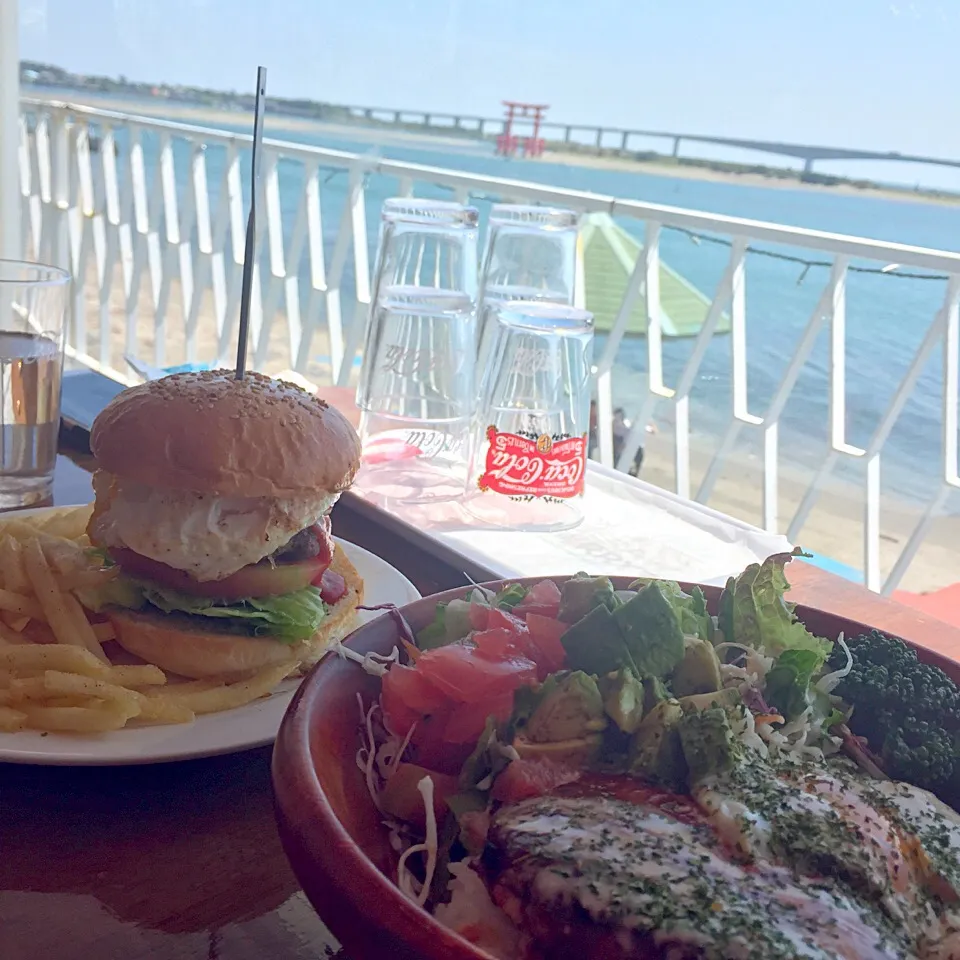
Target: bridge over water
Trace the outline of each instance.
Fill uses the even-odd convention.
[[[877,160],[960,168],[960,160],[903,153],[737,138],[722,137],[672,131],[632,129],[581,124],[569,124],[546,120],[539,126],[545,139],[568,144],[593,144],[598,151],[617,150],[623,153],[638,152],[637,140],[664,140],[668,144],[666,152],[675,157],[680,156],[681,143],[710,144],[793,158],[802,161],[804,173],[811,173],[816,161],[839,160]],[[347,106],[341,107],[357,118],[407,126],[417,126],[447,132],[453,130],[483,138],[495,137],[504,131],[504,119],[438,112],[402,110],[391,108]]]

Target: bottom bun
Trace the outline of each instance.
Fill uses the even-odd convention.
[[[330,569],[344,577],[348,593],[331,608],[316,634],[308,641],[285,643],[266,637],[253,637],[204,629],[202,617],[183,614],[167,614],[160,611],[138,611],[111,609],[106,612],[120,646],[130,653],[171,673],[194,679],[241,674],[286,662],[297,663],[304,669],[319,660],[330,644],[346,635],[353,628],[358,606],[363,600],[364,581],[342,549],[337,547]]]

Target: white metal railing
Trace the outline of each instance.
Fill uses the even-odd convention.
[[[832,472],[843,459],[865,462],[863,544],[864,577],[869,588],[889,594],[898,584],[952,490],[959,487],[957,398],[960,374],[960,254],[706,213],[266,139],[264,143],[257,253],[251,321],[253,366],[270,371],[289,368],[315,380],[349,384],[370,300],[370,244],[376,211],[365,204],[374,183],[387,195],[412,195],[415,188],[450,191],[457,199],[482,198],[562,205],[583,213],[600,212],[644,223],[644,245],[596,364],[601,462],[613,465],[613,373],[625,330],[641,295],[646,300],[647,389],[616,467],[629,468],[657,403],[673,407],[676,492],[707,502],[744,426],[762,431],[762,526],[796,540]],[[241,161],[250,136],[55,102],[23,100],[20,158],[24,248],[40,259],[66,266],[78,280],[69,341],[72,356],[126,381],[124,355],[149,349],[156,366],[177,360],[230,362],[242,271],[245,219]],[[849,443],[846,424],[846,290],[853,261],[933,271],[947,276],[942,304],[865,447]],[[830,261],[829,277],[782,377],[762,416],[749,411],[745,263],[749,243],[759,241],[814,252]],[[925,365],[938,346],[943,354],[942,481],[885,576],[881,568],[881,456],[885,444]],[[664,373],[660,280],[661,235],[665,229],[705,232],[727,238],[729,255],[704,323],[674,384],[668,386]],[[780,521],[779,439],[781,415],[823,328],[830,328],[829,451],[788,523]],[[705,356],[724,312],[729,313],[732,402],[728,424],[695,492],[691,480],[690,401]],[[326,350],[321,370],[313,354],[318,346]]]

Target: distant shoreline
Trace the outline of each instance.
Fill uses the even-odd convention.
[[[804,182],[797,176],[774,177],[745,170],[741,173],[735,169],[719,170],[700,165],[675,163],[667,160],[638,160],[625,157],[591,155],[577,151],[569,152],[546,149],[540,161],[571,165],[709,182],[738,184],[746,186],[782,189],[812,191],[848,196],[861,196],[905,202],[952,206],[960,204],[960,194],[916,192],[906,188],[889,187],[878,184],[858,186],[851,182],[842,182],[834,184],[821,184]]]
[[[953,206],[960,204],[960,194],[920,192],[875,184],[861,186],[851,182],[824,184],[803,182],[797,175],[766,175],[730,164],[728,169],[716,169],[696,161],[684,163],[663,159],[635,159],[627,157],[597,155],[578,150],[565,150],[547,149],[540,158],[516,162],[540,162],[716,183],[736,184],[753,187],[824,192],[836,195],[869,197],[904,202]],[[249,117],[243,112],[167,99],[107,94],[91,97],[81,90],[42,87],[34,92],[38,97],[118,112],[131,112],[133,105],[144,116],[215,127],[242,125]],[[458,149],[487,142],[433,131],[424,132],[386,125],[325,121],[285,114],[272,116],[268,110],[265,123],[267,136],[277,136],[283,132],[323,134],[348,139],[375,142],[387,134],[391,140],[407,144],[441,145]],[[30,96],[31,86],[24,84],[24,94]]]

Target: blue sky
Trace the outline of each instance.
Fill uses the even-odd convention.
[[[21,56],[53,62],[78,71],[233,89],[252,89],[257,63],[269,67],[269,93],[345,102],[499,115],[503,98],[546,102],[552,119],[827,144],[960,157],[960,87],[957,54],[960,44],[960,0],[511,0],[150,0],[21,0]]]

